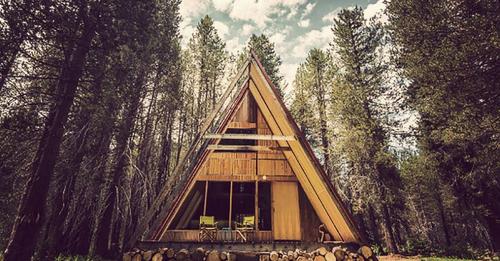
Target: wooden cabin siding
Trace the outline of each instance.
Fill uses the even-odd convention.
[[[245,181],[262,180],[264,175],[269,180],[292,180],[296,180],[292,170],[287,161],[280,154],[261,152],[212,152],[200,171],[197,180],[224,180]]]
[[[299,206],[300,210],[301,230],[302,240],[308,242],[317,242],[319,235],[319,227],[322,223],[316,213],[314,209],[308,199],[302,187],[299,187]]]
[[[206,163],[205,167],[206,175],[209,176],[215,175],[244,176],[250,176],[255,175],[256,171],[255,153],[248,153],[226,152],[213,152],[210,156]]]
[[[237,122],[255,123],[256,121],[256,105],[254,100],[249,92],[246,92],[244,97],[243,97],[239,108],[234,117],[232,121]]]

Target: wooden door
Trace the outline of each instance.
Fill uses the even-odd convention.
[[[272,205],[273,209],[272,218],[272,228],[274,240],[301,240],[300,217],[299,206],[299,202],[297,182],[272,182]]]

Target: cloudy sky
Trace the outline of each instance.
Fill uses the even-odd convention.
[[[222,38],[226,43],[228,52],[235,52],[241,50],[252,33],[258,34],[265,33],[275,44],[277,52],[282,58],[283,63],[280,69],[288,83],[292,83],[295,71],[299,63],[303,62],[309,49],[316,47],[321,48],[326,48],[332,37],[331,27],[333,19],[340,9],[358,5],[365,9],[365,17],[370,18],[385,7],[381,0],[254,0],[183,0],[180,9],[183,20],[181,24],[181,33],[183,37],[183,45],[187,42],[201,17],[207,14],[214,18],[214,24]]]

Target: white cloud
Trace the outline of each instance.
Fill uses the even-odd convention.
[[[215,9],[221,12],[224,12],[228,10],[232,6],[233,2],[233,0],[213,0],[213,4]]]
[[[377,2],[373,4],[369,4],[364,11],[364,18],[368,20],[372,18],[373,17],[377,17],[376,19],[382,23],[386,23],[388,20],[388,18],[384,11],[386,7],[384,0],[378,0]]]
[[[247,36],[249,35],[254,31],[255,27],[253,25],[249,24],[244,24],[242,28],[241,33],[242,36]]]
[[[214,26],[216,29],[219,35],[222,39],[226,39],[225,38],[229,33],[229,28],[225,23],[218,21],[214,21]]]
[[[305,8],[305,10],[303,14],[303,18],[304,17],[310,14],[315,6],[317,4],[315,3],[308,3]]]
[[[194,17],[206,11],[209,6],[210,0],[182,0],[180,6],[180,13],[183,18]]]
[[[194,26],[188,25],[181,29],[182,40],[181,42],[182,46],[186,46],[195,30]]]
[[[333,22],[337,17],[339,13],[339,12],[343,9],[339,7],[337,8],[331,12],[325,15],[322,19],[322,21],[327,22]]]
[[[310,20],[308,19],[304,20],[302,20],[298,22],[298,26],[301,27],[305,28],[309,26],[310,24]]]
[[[243,49],[244,45],[240,43],[239,38],[240,37],[235,37],[231,39],[226,41],[226,50],[230,53],[236,54],[239,51]]]
[[[281,12],[283,8],[289,8],[291,12],[307,1],[305,0],[268,0],[264,1],[246,0],[241,0],[236,4],[234,4],[232,9],[228,15],[233,19],[237,19],[247,21],[252,21],[260,28],[264,28],[267,22],[271,21],[270,16],[273,14],[277,14]]]
[[[312,30],[303,35],[297,37],[296,43],[293,43],[292,55],[297,58],[305,58],[309,50],[313,48],[320,48],[322,49],[327,47],[333,36],[331,32],[330,26],[325,26],[317,30]]]
[[[272,41],[275,45],[276,49],[277,52],[282,53],[286,51],[285,41],[286,37],[286,35],[278,32],[271,35],[269,39],[270,39],[271,43]]]
[[[296,8],[291,8],[289,13],[288,13],[286,18],[289,20],[297,15],[298,11],[298,7]]]
[[[180,24],[180,31],[182,38],[181,44],[184,46],[186,46],[189,40],[189,39],[194,31],[194,27],[190,24],[192,23],[192,19],[189,17],[183,17]]]

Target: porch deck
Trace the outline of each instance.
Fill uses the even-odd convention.
[[[174,242],[200,242],[200,230],[168,230],[162,237],[161,241]],[[242,242],[236,230],[216,230],[216,239],[210,242]],[[247,242],[269,242],[273,241],[272,235],[272,231],[266,231],[260,230],[248,234],[248,238]],[[207,242],[205,239],[203,242]]]

